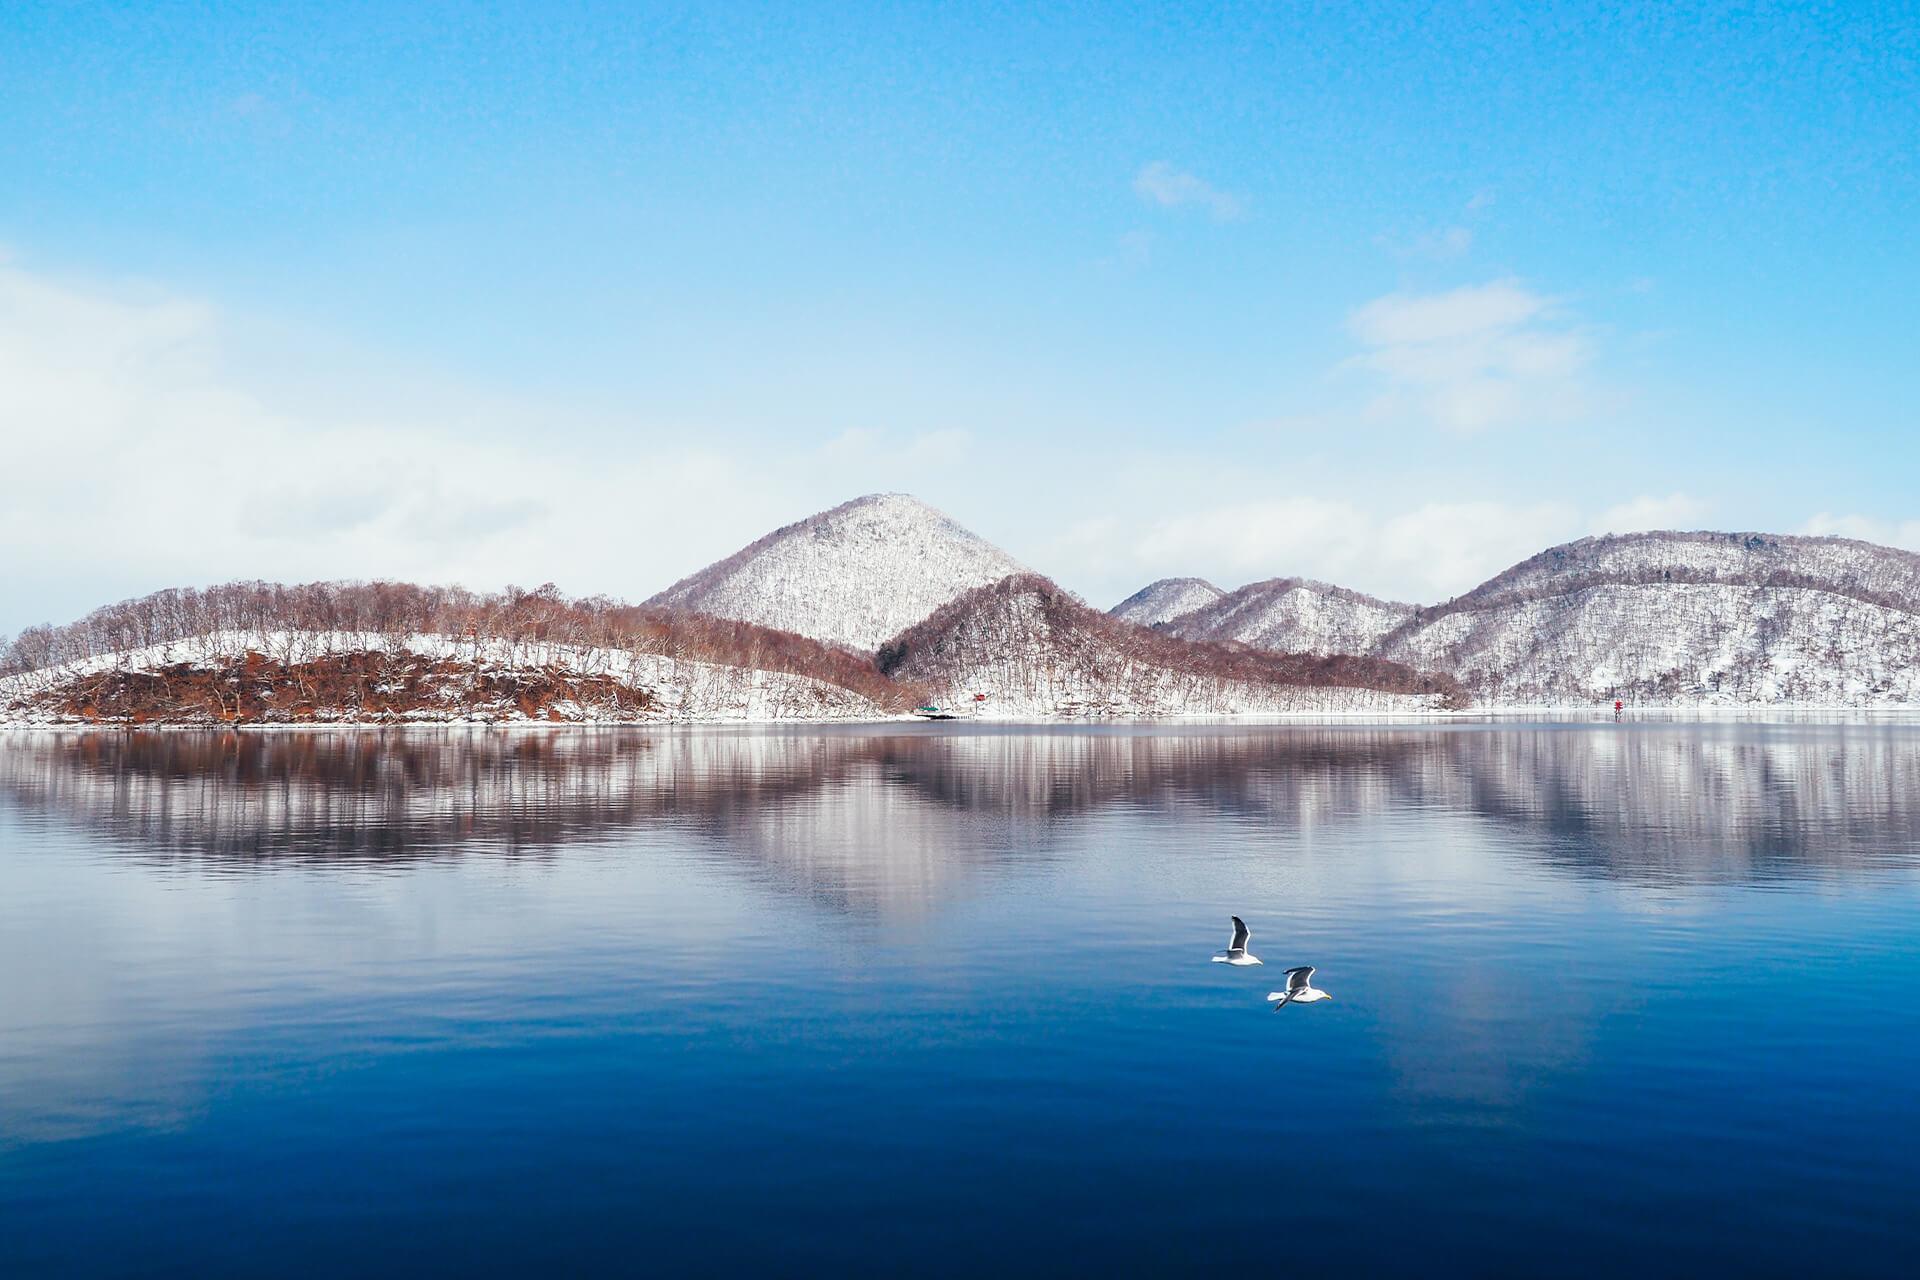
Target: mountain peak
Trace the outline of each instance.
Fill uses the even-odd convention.
[[[1026,570],[1019,562],[922,500],[905,493],[867,494],[779,529],[653,597],[649,604],[688,609],[768,626],[867,652],[965,592]]]
[[[1211,604],[1226,594],[1222,589],[1203,579],[1195,577],[1172,577],[1157,580],[1128,597],[1109,611],[1111,616],[1136,625],[1155,626]]]
[[[877,508],[890,509],[906,512],[925,512],[944,517],[944,513],[912,494],[896,491],[886,491],[861,495],[819,514],[823,517],[851,510]]]

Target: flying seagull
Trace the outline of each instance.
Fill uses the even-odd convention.
[[[1232,916],[1233,933],[1229,948],[1212,957],[1213,962],[1242,966],[1259,965],[1263,962],[1246,950],[1250,933],[1244,922],[1237,916]]]
[[[1310,1003],[1332,999],[1329,994],[1311,986],[1310,981],[1315,971],[1314,966],[1301,966],[1288,969],[1285,973],[1286,987],[1283,991],[1269,992],[1267,1000],[1278,1002],[1274,1006],[1276,1011],[1290,1003]]]

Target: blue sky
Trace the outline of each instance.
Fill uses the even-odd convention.
[[[772,526],[876,488],[914,491],[1103,606],[1159,575],[1197,573],[1225,584],[1300,572],[1407,599],[1449,596],[1546,544],[1609,529],[1682,526],[1849,533],[1920,547],[1915,438],[1920,429],[1920,20],[1910,5],[1688,7],[1323,5],[1091,6],[397,6],[10,4],[0,37],[0,438],[14,462],[0,518],[0,632],[162,586],[227,579],[398,576],[645,595]]]

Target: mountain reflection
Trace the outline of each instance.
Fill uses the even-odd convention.
[[[1900,803],[1920,790],[1920,732],[1886,724],[1675,725],[1301,725],[1210,728],[926,732],[916,727],[805,731],[464,731],[15,734],[0,740],[0,792],[23,810],[98,828],[122,856],[235,870],[286,863],[395,862],[471,855],[549,858],[565,847],[667,826],[698,835],[791,887],[848,908],[938,897],[977,862],[1047,859],[1064,822],[1103,810],[1259,822],[1283,837],[1319,828],[1435,813],[1472,816],[1493,826],[1527,856],[1572,873],[1647,882],[1757,881],[1915,862],[1920,845],[1920,807]]]

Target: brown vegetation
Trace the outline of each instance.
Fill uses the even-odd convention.
[[[639,719],[658,708],[653,695],[602,675],[581,675],[552,668],[498,671],[412,654],[367,651],[290,664],[254,652],[214,665],[178,664],[151,670],[114,669],[81,677],[52,689],[41,707],[58,718],[99,723],[147,724],[375,722],[439,718],[550,719]]]
[[[644,655],[738,671],[764,670],[806,677],[856,693],[883,710],[902,711],[925,699],[926,687],[962,658],[978,662],[994,647],[1024,663],[1038,638],[1005,627],[967,632],[958,624],[999,602],[1030,594],[1040,602],[1048,645],[1061,660],[1125,682],[1132,673],[1169,669],[1199,687],[1231,682],[1437,695],[1449,706],[1463,702],[1457,683],[1377,658],[1272,653],[1243,646],[1193,642],[1119,621],[1086,606],[1042,577],[1019,574],[963,596],[887,644],[875,660],[787,632],[675,609],[563,597],[552,586],[489,595],[396,583],[232,584],[201,590],[170,590],[103,608],[68,626],[33,628],[0,653],[0,672],[42,672],[71,663],[222,635],[232,656],[145,666],[120,662],[105,670],[37,683],[19,704],[58,719],[123,724],[365,722],[430,719],[636,720],[675,714],[650,691],[623,684],[604,666],[555,665],[549,645],[605,654]],[[454,652],[435,657],[412,651],[407,640],[422,635],[455,638]],[[782,714],[820,714],[801,685]],[[335,636],[325,657],[289,637]]]
[[[493,594],[389,582],[288,585],[243,581],[210,588],[169,590],[102,608],[69,625],[31,627],[0,652],[0,674],[41,670],[90,658],[226,632],[253,638],[260,653],[272,657],[272,637],[288,633],[348,633],[368,638],[383,651],[400,652],[408,635],[439,635],[473,641],[476,647],[504,644],[509,654],[530,644],[557,644],[800,675],[848,689],[888,709],[911,705],[915,693],[882,675],[871,659],[788,632],[676,609],[630,605],[603,597],[567,599],[551,583],[531,592],[516,588]]]

